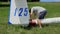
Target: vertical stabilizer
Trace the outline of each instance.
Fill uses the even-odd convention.
[[[10,14],[9,19],[9,23],[14,24],[22,24],[20,25],[25,24],[29,24],[29,13],[28,9],[27,2],[26,0],[11,0],[10,7]]]

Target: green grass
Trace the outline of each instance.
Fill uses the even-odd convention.
[[[8,17],[9,7],[3,6],[5,7],[0,7],[0,34],[60,34],[60,23],[56,24],[48,24],[48,26],[44,25],[45,26],[41,29],[37,26],[35,27],[33,27],[29,28],[31,27],[25,28],[24,28],[19,25],[13,25],[9,24],[11,25],[7,24],[8,20]],[[54,17],[60,17],[60,3],[43,3],[39,2],[41,3],[37,2],[35,2],[31,3],[33,2],[28,2],[28,5],[29,9],[34,6],[41,6],[47,9],[48,12],[45,18]]]

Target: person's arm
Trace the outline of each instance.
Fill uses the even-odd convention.
[[[42,24],[40,19],[37,19],[37,22],[40,28],[42,28]]]
[[[31,16],[33,13],[33,8],[31,8]]]

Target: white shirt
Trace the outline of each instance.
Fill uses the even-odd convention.
[[[34,10],[37,10],[38,12],[39,13],[47,9],[44,8],[39,6],[34,6],[36,7],[32,7],[31,10],[32,14]]]
[[[36,7],[32,7],[31,10],[31,15],[35,9],[36,10],[37,10],[36,14],[38,18],[41,11],[42,12],[46,10],[45,8],[38,6],[34,6]]]

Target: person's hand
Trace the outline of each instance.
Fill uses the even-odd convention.
[[[36,20],[32,20],[32,23],[36,23]]]
[[[30,13],[30,16],[32,16],[32,13]]]

